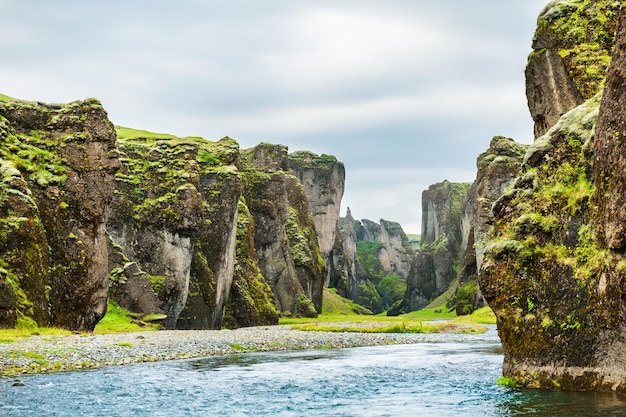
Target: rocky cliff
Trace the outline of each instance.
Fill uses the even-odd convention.
[[[530,55],[526,69],[526,92],[530,111],[535,124],[535,138],[542,136],[564,114],[599,92],[606,73],[614,43],[614,37],[617,21],[616,17],[623,2],[610,0],[553,0],[543,10],[538,19],[538,27],[533,40],[533,51]]]
[[[450,306],[455,305],[457,314],[461,315],[470,313],[485,304],[477,284],[478,273],[483,262],[485,249],[494,221],[492,206],[504,193],[508,186],[512,184],[520,172],[524,155],[528,146],[519,144],[508,138],[497,136],[492,139],[488,150],[481,154],[477,159],[477,176],[462,204],[461,229],[469,231],[468,239],[465,245],[456,292]]]
[[[307,316],[316,316],[321,309],[325,265],[319,248],[314,224],[308,209],[306,196],[302,185],[297,178],[289,173],[287,148],[281,145],[262,144],[245,152],[246,164],[244,195],[255,223],[255,247],[263,276],[273,289],[277,306],[281,312]],[[269,165],[267,155],[272,155]]]
[[[343,188],[343,165],[333,157],[324,156],[324,161],[332,161],[332,166],[317,163],[312,174],[306,164],[299,167],[306,182],[319,196],[330,194],[327,211],[320,197],[310,204],[301,181],[290,172],[286,146],[263,144],[244,152],[230,137],[213,143],[200,138],[180,138],[123,128],[113,127],[100,103],[93,99],[62,106],[9,100],[0,102],[0,171],[2,175],[0,199],[0,326],[10,327],[27,322],[91,331],[107,309],[107,300],[116,302],[126,309],[162,322],[168,328],[218,328],[277,323],[278,313],[311,316],[319,314],[326,268],[319,243],[335,239],[338,208]],[[318,237],[311,212],[317,210],[321,229],[332,235]]]
[[[626,56],[626,13],[621,11],[615,50],[602,97],[598,95],[565,114],[558,123],[532,145],[525,155],[523,169],[514,186],[494,204],[495,223],[493,239],[488,243],[479,281],[483,294],[496,314],[505,356],[503,373],[522,385],[534,387],[626,392],[625,351],[624,281],[625,271],[623,258],[624,226],[623,193],[625,182],[621,138],[626,128],[624,119]],[[610,2],[596,2],[595,6]]]
[[[435,298],[447,290],[450,285],[459,275],[462,256],[468,241],[470,231],[468,222],[463,222],[463,215],[462,204],[472,184],[466,183],[452,183],[445,181],[433,185],[422,193],[422,228],[420,249],[411,266],[407,281],[407,290],[402,304],[401,311],[412,311],[422,308]]]
[[[3,290],[0,302],[0,325],[12,327],[20,320],[34,320],[41,325],[51,325],[78,330],[91,330],[106,312],[108,283],[106,226],[114,191],[113,176],[120,166],[114,129],[99,101],[91,99],[66,105],[47,105],[39,103],[11,101],[0,103],[0,163],[2,174],[0,193],[0,286]]]
[[[341,200],[343,196],[345,184],[345,166],[333,156],[325,155],[317,155],[308,151],[298,151],[289,154],[289,167],[291,171],[300,181],[303,187],[306,197],[308,209],[313,219],[322,257],[327,266],[324,285],[329,286],[331,278],[335,273],[333,269],[333,250],[337,239]]]
[[[375,313],[385,311],[402,298],[406,289],[406,281],[413,255],[413,251],[406,235],[398,223],[381,219],[379,224],[367,219],[354,220],[349,209],[346,216],[339,221],[342,246],[335,251],[342,256],[337,258],[335,270],[343,273],[343,275],[336,274],[336,278],[331,281],[331,286],[338,289],[338,293],[347,298],[351,299]]]

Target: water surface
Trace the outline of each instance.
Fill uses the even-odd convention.
[[[15,379],[0,380],[0,416],[237,416],[553,416],[622,416],[626,414],[626,402],[615,396],[517,390],[496,386],[495,382],[500,375],[502,356],[497,337],[493,332],[485,336],[451,337],[449,342],[314,351],[258,353],[211,357],[204,359],[133,365],[91,371],[29,376],[20,378],[24,386],[13,386]]]

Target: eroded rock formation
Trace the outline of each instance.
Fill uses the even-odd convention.
[[[320,251],[327,267],[324,286],[329,286],[331,277],[334,273],[332,269],[333,262],[331,254],[335,245],[338,232],[338,223],[340,216],[340,207],[345,185],[345,166],[333,156],[325,155],[317,155],[308,151],[299,151],[289,154],[289,167],[292,173],[300,180],[307,198],[307,205],[313,220],[318,238]]]
[[[342,247],[337,248],[336,266],[335,271],[342,272],[343,276],[337,273],[331,282],[332,286],[338,289],[339,294],[356,302],[377,314],[388,309],[403,297],[406,287],[406,281],[414,253],[406,235],[398,223],[382,219],[377,223],[367,219],[354,220],[349,209],[345,218],[339,219]]]
[[[481,154],[477,159],[477,176],[462,204],[462,230],[469,230],[468,241],[464,243],[464,253],[456,292],[452,304],[456,305],[456,312],[460,315],[470,313],[485,304],[477,284],[478,272],[483,262],[485,249],[494,221],[492,206],[504,193],[508,186],[514,182],[520,171],[524,155],[528,145],[519,144],[508,138],[497,136],[492,139],[488,150]]]
[[[105,313],[109,283],[108,276],[106,224],[113,192],[113,175],[119,167],[115,131],[100,103],[91,99],[66,105],[47,105],[38,103],[13,101],[0,103],[2,187],[0,202],[2,214],[0,241],[1,265],[0,283],[6,292],[2,297],[3,326],[13,326],[19,319],[32,318],[40,325],[52,325],[78,330],[91,330]]]
[[[301,181],[291,174],[285,146],[264,144],[243,153],[230,137],[213,143],[200,138],[179,138],[122,128],[119,140],[100,103],[93,99],[59,106],[9,100],[0,102],[0,186],[0,326],[8,327],[31,322],[90,331],[105,313],[109,299],[149,320],[161,320],[167,328],[212,328],[275,324],[280,313],[315,317],[321,309],[325,264],[319,245],[331,238],[334,244],[340,197],[343,192],[343,165],[333,157],[323,156],[334,164],[315,166],[312,175],[305,163],[300,167],[310,189],[317,190],[318,200],[310,204]],[[311,213],[316,209],[322,219],[319,227],[332,235],[318,237]],[[331,193],[326,212],[321,196]]]
[[[626,392],[626,355],[623,286],[626,269],[623,264],[624,231],[623,198],[624,182],[621,138],[626,128],[624,117],[626,58],[626,14],[621,11],[615,49],[602,98],[599,94],[564,115],[547,133],[536,140],[526,153],[522,170],[513,187],[494,204],[495,225],[494,233],[486,248],[485,260],[478,276],[484,296],[496,314],[505,356],[503,373],[523,386],[565,389]],[[607,6],[608,2],[594,2],[593,7]]]
[[[422,229],[420,249],[411,266],[407,281],[407,290],[402,306],[402,311],[412,311],[422,308],[435,298],[447,290],[450,285],[459,275],[462,256],[469,237],[469,227],[463,227],[463,219],[462,203],[466,196],[471,185],[467,183],[452,183],[446,181],[432,185],[422,193]]]
[[[592,0],[553,0],[543,10],[538,19],[538,27],[533,40],[533,51],[530,55],[526,69],[526,92],[530,111],[535,124],[535,138],[542,136],[567,112],[599,92],[610,60],[617,21],[616,17],[621,7],[621,2],[604,0],[600,1]]]

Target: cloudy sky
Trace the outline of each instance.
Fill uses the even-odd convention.
[[[440,180],[471,181],[475,178],[475,161],[494,135],[504,135],[526,143],[532,142],[532,121],[527,111],[523,73],[537,17],[547,0],[177,0],[120,0],[94,1],[0,0],[0,57],[0,93],[18,98],[48,102],[67,102],[94,96],[101,100],[115,124],[183,136],[198,135],[214,141],[226,135],[238,140],[243,149],[261,142],[283,143],[292,151],[303,149],[334,155],[346,165],[346,185],[342,213],[348,205],[355,218],[386,219],[401,222],[408,234],[421,232],[421,191]]]

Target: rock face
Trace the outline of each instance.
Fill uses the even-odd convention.
[[[113,175],[120,165],[117,157],[115,131],[99,101],[91,99],[63,106],[12,101],[0,103],[2,188],[0,195],[0,206],[3,213],[0,242],[1,264],[0,284],[6,292],[0,301],[3,326],[13,326],[18,319],[32,318],[40,325],[52,325],[78,330],[91,330],[105,313],[108,289],[108,248],[105,228],[113,192]]]
[[[611,338],[604,330],[612,327],[613,309],[620,310],[609,294],[617,294],[617,289],[611,287],[607,272],[611,259],[595,241],[591,220],[595,192],[592,182],[592,130],[596,120],[598,103],[594,99],[569,112],[539,142],[550,141],[549,151],[542,146],[532,146],[527,153],[524,168],[513,189],[498,200],[494,207],[495,221],[494,238],[487,244],[484,264],[480,270],[479,283],[484,296],[495,313],[505,354],[503,373],[528,386],[559,387],[566,389],[608,389],[619,375],[604,375],[596,366],[608,366],[598,359],[607,354],[600,346]]]
[[[406,235],[398,223],[381,219],[379,224],[367,219],[354,220],[349,209],[346,216],[339,221],[342,246],[335,252],[342,255],[337,258],[335,271],[342,271],[343,276],[338,274],[331,281],[332,286],[338,289],[339,294],[354,301],[375,313],[385,311],[402,298],[406,289],[406,281],[413,255],[413,251]]]
[[[610,60],[617,21],[616,17],[621,7],[621,1],[570,0],[553,0],[544,8],[538,19],[538,27],[533,40],[533,51],[529,56],[526,72],[526,91],[529,108],[535,124],[535,138],[542,136],[564,114],[599,92]]]
[[[238,155],[238,145],[228,138],[214,144],[203,140],[185,140],[136,138],[119,141],[122,168],[116,175],[116,191],[112,215],[107,227],[111,239],[131,262],[135,262],[151,283],[146,289],[148,293],[155,291],[162,303],[160,307],[167,316],[165,323],[167,328],[213,328],[220,327],[233,276],[237,211],[237,205],[243,188],[234,164]],[[132,308],[120,300],[124,308]],[[155,311],[140,311],[147,314]]]
[[[464,248],[464,252],[454,303],[456,307],[457,314],[461,315],[470,313],[485,304],[477,284],[478,272],[483,262],[486,243],[489,239],[489,235],[494,222],[492,206],[504,193],[505,189],[514,182],[520,171],[524,155],[528,146],[519,144],[508,138],[497,136],[492,139],[488,150],[481,154],[477,159],[477,178],[470,188],[462,205],[462,230],[469,230],[469,236]]]
[[[337,293],[345,298],[355,300],[357,296],[356,254],[357,252],[357,235],[355,229],[355,221],[348,207],[346,216],[339,219],[338,224],[338,232],[336,235],[335,244],[331,253],[330,278],[329,287],[337,289]]]
[[[471,185],[467,183],[452,183],[445,181],[434,185],[422,193],[422,229],[420,250],[413,261],[407,281],[407,290],[402,307],[402,311],[412,311],[422,308],[435,298],[447,290],[450,285],[459,275],[462,256],[469,237],[469,227],[463,227],[463,218],[462,203],[466,196]]]
[[[279,311],[308,317],[315,316],[321,311],[325,264],[320,252],[314,224],[308,209],[306,196],[302,185],[297,178],[283,170],[287,165],[287,148],[281,145],[260,144],[255,148],[246,152],[248,171],[244,173],[244,195],[255,224],[255,234],[254,243],[262,273],[274,292],[277,307]],[[273,163],[267,164],[267,158],[257,158],[259,154],[273,155]]]
[[[319,244],[332,242],[327,254],[329,261],[335,243],[339,203],[343,190],[343,165],[333,157],[323,156],[323,163],[310,153],[301,153],[300,173],[315,200],[310,203],[300,180],[290,172],[286,146],[263,144],[245,152],[229,137],[213,143],[200,138],[180,138],[121,128],[119,140],[100,103],[93,99],[61,106],[8,100],[0,102],[0,326],[51,325],[78,330],[91,330],[105,314],[108,300],[173,329],[201,329],[276,324],[279,313],[315,317],[321,309],[326,267]],[[318,213],[320,236],[317,235],[312,213]]]
[[[479,277],[481,290],[495,313],[504,350],[504,374],[523,386],[565,389],[626,392],[625,327],[623,286],[626,270],[623,259],[624,237],[624,166],[621,136],[625,133],[626,123],[624,117],[626,58],[626,15],[622,10],[613,59],[609,69],[602,99],[599,94],[567,113],[543,136],[537,139],[525,155],[523,169],[512,188],[494,204],[495,225],[492,240],[488,243]]]
[[[307,199],[307,205],[315,226],[321,253],[325,263],[328,267],[326,271],[325,286],[329,286],[331,277],[334,273],[332,269],[333,263],[331,254],[335,246],[338,229],[338,222],[340,215],[340,207],[345,185],[345,166],[333,156],[325,155],[320,156],[308,151],[298,151],[289,154],[289,167],[291,171],[301,182]]]
[[[595,225],[597,229],[597,236],[602,247],[623,253],[626,243],[626,175],[623,169],[626,165],[623,138],[626,131],[625,103],[626,67],[626,26],[624,22],[624,12],[622,18],[618,35],[618,42],[615,49],[609,75],[607,79],[599,117],[594,145],[594,150],[596,158],[594,169],[594,184],[597,189],[597,211]]]

